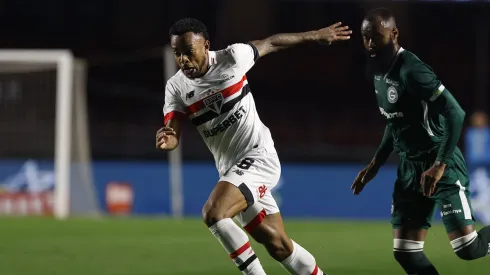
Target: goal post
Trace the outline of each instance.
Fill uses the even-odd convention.
[[[52,155],[54,168],[54,185],[52,205],[52,214],[58,219],[65,219],[72,215],[90,215],[99,214],[99,208],[97,204],[91,168],[90,146],[89,142],[86,95],[86,65],[83,60],[75,58],[70,50],[32,50],[10,49],[0,51],[0,81],[15,81],[19,87],[20,99],[19,107],[22,111],[13,113],[9,107],[10,102],[5,102],[2,111],[9,115],[12,120],[11,125],[7,125],[12,136],[8,141],[7,146],[11,147],[9,157],[25,159],[50,158],[50,150],[54,151]],[[40,146],[30,145],[29,149],[19,148],[22,141],[17,139],[22,135],[14,131],[26,131],[32,134],[33,131],[21,130],[24,122],[26,127],[33,126],[40,132],[46,129],[54,129],[54,133],[45,133],[31,136]],[[50,111],[51,105],[46,98],[54,98],[54,118],[41,114]],[[54,141],[44,140],[36,141],[47,137],[53,137]],[[26,185],[31,184],[28,178]]]

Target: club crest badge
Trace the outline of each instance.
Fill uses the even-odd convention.
[[[387,98],[389,102],[393,104],[397,102],[398,98],[398,94],[396,89],[392,86],[390,86],[387,90]]]
[[[224,99],[221,93],[215,93],[203,99],[203,102],[206,107],[212,111],[218,114],[220,114]]]

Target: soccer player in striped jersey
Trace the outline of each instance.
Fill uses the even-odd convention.
[[[378,150],[370,164],[360,172],[351,187],[355,194],[359,194],[367,183],[373,178],[392,152],[397,152],[400,157],[397,179],[394,186],[392,212],[392,223],[394,235],[394,257],[408,274],[422,274],[433,275],[439,273],[423,252],[424,243],[436,206],[441,210],[441,216],[454,251],[459,258],[466,260],[474,260],[485,256],[490,253],[490,225],[477,232],[474,226],[474,219],[470,201],[469,181],[465,160],[457,145],[461,132],[465,113],[450,92],[442,83],[431,68],[411,52],[402,48],[398,43],[399,32],[392,14],[387,9],[379,8],[368,13],[363,21],[361,31],[368,56],[368,74],[373,82],[380,112],[387,122],[385,133]]]
[[[262,40],[233,44],[221,50],[211,52],[208,31],[204,24],[196,19],[185,18],[178,21],[170,28],[170,38],[176,61],[180,69],[166,84],[164,111],[164,127],[156,133],[156,147],[165,150],[171,150],[177,147],[179,142],[181,118],[188,117],[197,128],[206,144],[213,155],[220,177],[203,208],[202,212],[204,221],[211,232],[220,242],[240,271],[244,274],[259,275],[266,274],[252,248],[247,235],[231,218],[235,217],[248,233],[258,242],[265,246],[271,256],[292,274],[303,275],[324,275],[317,265],[314,257],[306,250],[288,237],[283,228],[283,223],[277,204],[270,192],[280,179],[281,167],[269,129],[263,124],[258,115],[246,75],[259,58],[276,51],[307,42],[317,42],[327,45],[337,41],[349,39],[351,32],[348,27],[337,23],[329,27],[315,31],[300,33],[277,34]]]

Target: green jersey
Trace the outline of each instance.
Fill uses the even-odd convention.
[[[374,74],[374,87],[380,112],[385,118],[393,136],[393,149],[401,156],[410,159],[419,159],[427,157],[428,153],[434,151],[443,139],[445,123],[445,118],[437,112],[431,112],[431,103],[446,90],[431,68],[411,52],[400,48],[388,72],[384,75]]]

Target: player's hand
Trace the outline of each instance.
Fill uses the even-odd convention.
[[[371,162],[369,165],[359,172],[356,178],[350,188],[353,192],[354,195],[358,195],[363,189],[367,184],[370,181],[375,177],[379,169],[380,168],[373,163],[375,162]]]
[[[156,148],[164,150],[170,150],[175,149],[175,146],[176,148],[178,141],[177,143],[176,133],[173,128],[168,127],[164,127],[160,129],[159,129],[156,134]]]
[[[446,165],[446,164],[441,163],[437,162],[435,164],[421,175],[421,185],[424,196],[431,196],[435,191],[437,182],[440,180],[444,173]]]
[[[335,42],[340,41],[349,40],[352,33],[348,26],[340,26],[342,25],[341,21],[336,23],[328,27],[321,29],[316,32],[318,44],[319,43],[323,45],[330,45]]]

